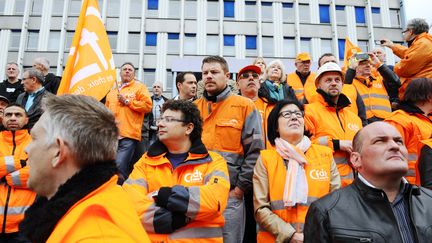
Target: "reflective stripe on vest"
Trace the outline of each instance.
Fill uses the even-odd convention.
[[[380,78],[371,83],[370,87],[368,87],[360,81],[356,79],[354,80],[353,84],[356,88],[363,100],[366,108],[367,119],[374,117],[382,118],[383,119],[387,117],[391,114],[391,106],[387,92],[383,83]]]
[[[319,145],[328,146],[328,136],[322,136],[318,138]]]
[[[130,185],[137,185],[143,187],[147,190],[148,190],[148,184],[146,180],[142,178],[137,179],[133,179],[129,178],[123,183]]]
[[[189,187],[189,199],[188,204],[187,211],[185,215],[188,217],[192,220],[194,220],[200,208],[200,191],[199,187],[193,186],[191,187]]]
[[[277,210],[284,210],[285,208],[283,200],[276,200],[274,201],[270,201],[270,207],[272,211]],[[312,203],[313,202],[319,199],[318,197],[314,197],[308,196],[307,201],[307,203],[303,204],[299,204],[302,206],[310,206]]]
[[[24,212],[31,206],[11,206],[9,205],[7,209],[7,215],[20,215],[24,214]],[[0,215],[3,215],[5,207],[0,207]]]
[[[4,159],[6,167],[7,173],[10,173],[16,170],[15,166],[14,157],[12,156],[4,156]]]
[[[190,239],[215,238],[219,238],[223,236],[223,232],[221,227],[199,227],[195,228],[186,228],[180,229],[171,234],[170,234],[168,238],[173,240],[180,239]]]
[[[20,176],[20,171],[18,170],[16,171],[15,171],[11,173],[10,173],[12,180],[14,186],[25,186],[22,182]]]

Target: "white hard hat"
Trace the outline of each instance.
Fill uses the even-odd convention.
[[[315,79],[315,83],[316,87],[322,75],[327,72],[338,72],[342,76],[342,80],[344,80],[344,75],[339,65],[333,62],[329,62],[322,65],[318,70]]]

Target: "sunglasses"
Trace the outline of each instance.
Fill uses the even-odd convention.
[[[257,78],[260,76],[256,73],[251,73],[253,74],[246,73],[242,73],[241,76],[243,78],[249,78],[251,74],[253,78]]]

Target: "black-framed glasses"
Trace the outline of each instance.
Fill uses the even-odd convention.
[[[166,117],[161,117],[157,119],[156,118],[156,123],[158,123],[162,122],[162,121],[167,123],[178,122],[186,122],[183,120],[168,116]]]
[[[297,118],[303,118],[303,112],[299,111],[284,111],[280,113],[279,112],[279,117],[281,117],[281,116],[288,119],[292,117],[293,115]]]
[[[404,34],[409,31],[410,31],[410,29],[406,29],[402,31],[402,34]]]
[[[249,78],[251,74],[253,78],[257,78],[260,76],[256,73],[251,73],[253,74],[246,73],[242,73],[241,76],[243,78]]]
[[[25,78],[23,77],[22,81],[23,80],[31,79],[33,77],[29,77]]]

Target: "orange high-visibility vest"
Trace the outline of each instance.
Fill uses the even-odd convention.
[[[287,84],[291,86],[293,88],[298,101],[303,102],[305,97],[305,91],[306,87],[312,86],[315,87],[315,81],[314,83],[315,77],[315,73],[311,72],[310,73],[306,80],[304,86],[300,78],[297,74],[298,73],[294,72],[287,75]]]

